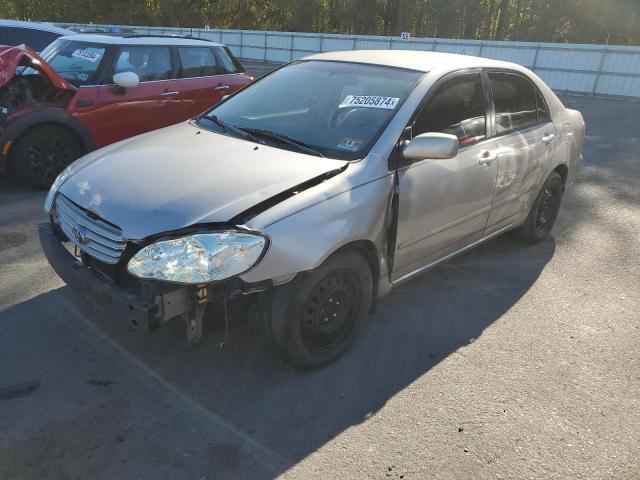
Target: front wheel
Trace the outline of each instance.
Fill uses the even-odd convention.
[[[68,165],[82,155],[82,149],[79,143],[72,133],[64,127],[48,124],[34,126],[19,138],[12,152],[12,163],[19,181],[30,186],[40,189],[48,189],[58,174]]]
[[[284,337],[282,344],[291,363],[300,369],[311,370],[323,367],[335,361],[348,350],[357,336],[366,316],[371,300],[373,280],[369,264],[361,255],[354,251],[343,251],[330,256],[321,266],[305,275],[290,302],[285,314]]]
[[[513,236],[517,239],[528,244],[535,244],[544,241],[548,236],[555,223],[560,207],[563,191],[563,186],[561,176],[556,172],[552,172],[542,188],[531,208],[527,218],[523,224],[513,231]]]

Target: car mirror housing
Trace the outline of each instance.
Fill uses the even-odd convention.
[[[129,88],[133,88],[138,86],[140,82],[139,76],[136,73],[128,71],[129,72],[124,72],[118,73],[113,75],[113,82],[119,87],[124,89]]]
[[[417,161],[427,159],[448,159],[453,158],[458,154],[459,146],[459,141],[457,137],[453,135],[442,133],[425,133],[415,137],[404,146],[403,151],[403,156],[406,161]]]

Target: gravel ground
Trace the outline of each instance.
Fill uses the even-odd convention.
[[[288,367],[242,325],[233,325],[228,341],[219,349],[220,332],[214,332],[195,348],[187,348],[182,327],[168,325],[150,337],[135,337],[84,306],[53,272],[42,255],[35,234],[44,195],[16,187],[8,180],[0,180],[0,479],[103,479],[126,478],[174,479],[253,478],[329,478],[626,479],[640,478],[640,239],[640,103],[587,98],[565,98],[567,104],[584,112],[588,124],[585,169],[576,186],[568,191],[552,238],[533,248],[501,237],[407,284],[383,300],[358,343],[346,357],[322,371],[303,374]]]

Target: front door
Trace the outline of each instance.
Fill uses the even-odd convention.
[[[123,90],[112,85],[101,85],[98,97],[100,115],[99,120],[101,126],[97,141],[99,147],[139,134],[177,123],[187,118],[182,105],[182,96],[180,90],[180,80],[174,79],[170,46],[122,46],[116,56],[113,73],[130,71],[136,73],[140,79],[139,86]]]
[[[411,137],[428,132],[442,132],[457,135],[460,142],[460,152],[455,158],[444,160],[433,160],[427,159],[399,168],[399,207],[396,246],[393,268],[392,281],[397,282],[428,265],[482,238],[492,200],[496,175],[497,142],[488,138],[487,125],[488,102],[484,91],[480,72],[457,75],[440,86],[422,109],[412,126]]]

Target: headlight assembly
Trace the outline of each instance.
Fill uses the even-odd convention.
[[[159,241],[143,248],[132,257],[127,266],[129,273],[143,279],[152,279],[184,284],[200,284],[227,279],[245,272],[254,266],[261,257],[267,246],[267,239],[261,235],[236,231],[225,231],[221,232],[200,233],[178,238]]]

